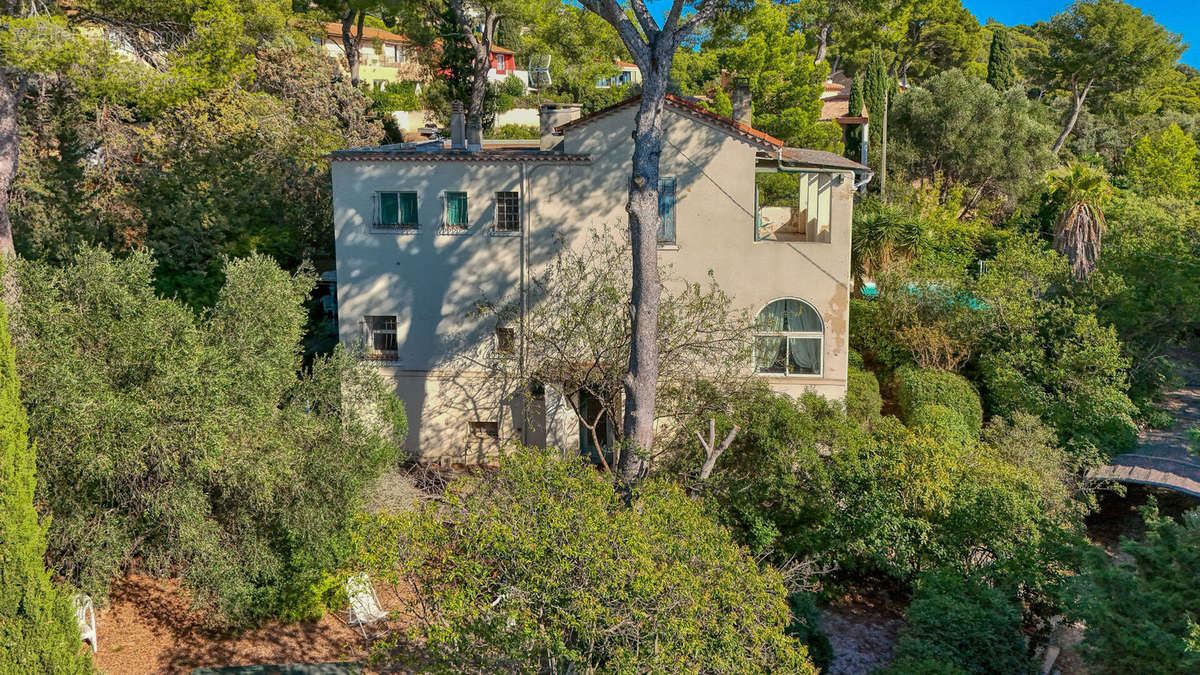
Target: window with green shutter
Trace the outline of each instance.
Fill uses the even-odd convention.
[[[467,193],[463,192],[445,192],[445,208],[444,227],[448,229],[466,229],[468,224],[467,203]]]
[[[377,195],[378,209],[375,227],[385,229],[412,229],[418,227],[417,193],[413,192],[382,192]]]

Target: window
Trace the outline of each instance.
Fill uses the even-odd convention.
[[[443,228],[455,230],[463,230],[467,228],[468,219],[467,214],[467,193],[463,192],[446,192],[444,195],[445,206],[443,218]]]
[[[514,327],[500,326],[496,330],[496,347],[498,352],[502,354],[514,354],[516,351],[516,333]]]
[[[833,190],[842,180],[841,176],[812,172],[784,172],[760,171],[756,176],[756,240],[788,241],[829,242]]]
[[[398,352],[397,329],[396,316],[365,316],[363,323],[366,353],[368,358],[380,360],[395,360]]]
[[[673,176],[660,179],[659,190],[659,213],[661,220],[660,228],[658,234],[658,245],[674,245],[676,241],[675,220],[676,190],[677,181]]]
[[[820,316],[812,306],[800,299],[780,299],[770,303],[758,314],[754,339],[754,369],[756,373],[782,375],[822,375],[823,335],[823,323]]]
[[[517,192],[495,192],[495,222],[494,229],[498,232],[520,232],[520,212],[519,197]]]
[[[499,439],[498,423],[494,421],[471,421],[469,424],[469,430],[472,436],[479,439]]]
[[[384,192],[378,194],[378,210],[375,227],[387,229],[414,229],[418,227],[417,193],[413,192]]]

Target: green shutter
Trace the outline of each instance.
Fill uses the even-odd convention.
[[[409,226],[416,226],[418,223],[417,196],[415,193],[400,193],[400,217],[399,224]]]
[[[467,194],[464,192],[446,192],[446,225],[451,227],[464,228],[467,226]]]
[[[658,233],[658,244],[676,244],[675,224],[676,180],[673,176],[661,179],[659,187],[659,213],[661,221]]]
[[[380,208],[378,225],[396,225],[400,223],[399,218],[399,210],[398,197],[400,196],[395,193],[380,193],[379,198],[379,208]]]

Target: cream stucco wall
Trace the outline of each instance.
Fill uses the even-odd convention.
[[[504,302],[519,298],[522,263],[522,237],[492,233],[494,192],[522,191],[527,215],[527,276],[536,275],[565,241],[576,246],[598,228],[626,223],[624,208],[632,149],[631,133],[633,106],[567,131],[563,146],[566,153],[590,155],[591,164],[493,162],[433,161],[334,161],[333,166],[334,207],[340,334],[346,344],[359,340],[364,315],[396,315],[399,360],[379,367],[395,381],[410,418],[409,452],[421,458],[471,462],[495,452],[505,440],[520,438],[525,422],[509,384],[492,381],[471,361],[475,348],[494,337],[494,326],[471,313],[481,299]],[[737,304],[756,312],[771,300],[790,296],[806,300],[821,313],[825,326],[823,375],[767,378],[774,389],[796,396],[809,388],[834,399],[844,397],[846,383],[852,174],[842,174],[834,191],[829,243],[755,241],[755,145],[668,109],[661,174],[677,177],[676,246],[662,249],[659,261],[673,266],[682,279],[703,280],[710,272]],[[380,191],[417,191],[421,227],[413,234],[373,230],[373,195]],[[447,190],[468,192],[470,228],[464,233],[440,233],[441,194]],[[553,392],[546,400],[549,429],[528,428],[526,436],[566,444],[578,441]],[[499,439],[479,439],[468,431],[469,421],[498,421]]]

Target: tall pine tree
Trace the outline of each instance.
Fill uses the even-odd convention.
[[[5,309],[0,303],[0,675],[23,673],[86,673],[92,671],[89,658],[81,653],[80,636],[67,596],[53,584],[43,562],[46,547],[45,528],[39,521],[34,505],[35,477],[35,451],[28,441],[26,415],[19,398],[19,386]]]
[[[998,28],[994,31],[989,56],[987,78],[987,82],[998,91],[1006,91],[1017,84],[1017,70],[1010,36],[1007,30]]]
[[[865,102],[863,92],[864,88],[863,84],[865,77],[860,75],[852,80],[849,97],[848,112],[849,116],[858,116],[862,115]]]

